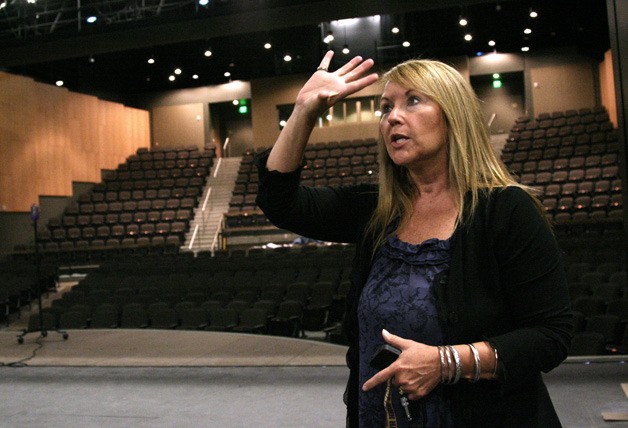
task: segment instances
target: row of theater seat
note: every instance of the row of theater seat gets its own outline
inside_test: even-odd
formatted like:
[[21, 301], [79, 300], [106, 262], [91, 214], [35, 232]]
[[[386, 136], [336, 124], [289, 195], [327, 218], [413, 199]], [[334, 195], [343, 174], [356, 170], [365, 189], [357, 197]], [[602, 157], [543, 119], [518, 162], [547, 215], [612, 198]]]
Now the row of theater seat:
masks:
[[103, 182], [96, 184], [91, 191], [78, 196], [77, 201], [69, 204], [61, 218], [52, 218], [43, 230], [38, 231], [39, 243], [45, 250], [67, 250], [104, 247], [160, 245], [181, 245], [190, 220], [213, 161], [214, 151], [200, 151], [196, 148], [179, 148], [152, 152], [140, 148], [115, 170], [103, 172]]

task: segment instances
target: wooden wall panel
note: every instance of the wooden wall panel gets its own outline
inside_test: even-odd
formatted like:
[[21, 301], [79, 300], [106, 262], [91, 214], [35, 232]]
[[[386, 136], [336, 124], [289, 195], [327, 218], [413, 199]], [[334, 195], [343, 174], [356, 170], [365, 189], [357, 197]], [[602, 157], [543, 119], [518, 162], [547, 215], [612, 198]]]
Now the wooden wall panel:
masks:
[[150, 146], [149, 112], [102, 100], [95, 97], [71, 92], [66, 89], [36, 82], [31, 79], [0, 72], [0, 210], [11, 211], [27, 211], [32, 203], [38, 202], [38, 195], [71, 196], [73, 181], [100, 182], [102, 169], [114, 169], [139, 148]]

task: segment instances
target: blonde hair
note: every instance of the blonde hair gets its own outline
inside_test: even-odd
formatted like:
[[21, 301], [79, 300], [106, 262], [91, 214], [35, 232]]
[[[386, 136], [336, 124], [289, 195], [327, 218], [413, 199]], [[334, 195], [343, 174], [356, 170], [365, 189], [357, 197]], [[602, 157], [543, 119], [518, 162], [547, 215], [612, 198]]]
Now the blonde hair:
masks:
[[[409, 60], [394, 67], [381, 77], [382, 86], [390, 82], [395, 83], [407, 89], [413, 89], [423, 94], [440, 106], [447, 128], [447, 140], [449, 179], [455, 193], [458, 210], [456, 227], [472, 218], [476, 208], [480, 192], [490, 192], [499, 187], [510, 186], [520, 186], [532, 195], [532, 189], [522, 186], [512, 177], [491, 146], [488, 129], [481, 111], [479, 101], [475, 93], [467, 81], [453, 68], [441, 62], [432, 60]], [[403, 220], [412, 212], [412, 203], [417, 191], [406, 168], [394, 164], [388, 154], [381, 135], [378, 142], [379, 150], [379, 194], [377, 207], [368, 226], [368, 236], [374, 239], [374, 252], [386, 238], [386, 227], [396, 218]], [[471, 196], [468, 206], [465, 202], [465, 196], [469, 192]], [[535, 198], [537, 207], [541, 208], [540, 202]]]

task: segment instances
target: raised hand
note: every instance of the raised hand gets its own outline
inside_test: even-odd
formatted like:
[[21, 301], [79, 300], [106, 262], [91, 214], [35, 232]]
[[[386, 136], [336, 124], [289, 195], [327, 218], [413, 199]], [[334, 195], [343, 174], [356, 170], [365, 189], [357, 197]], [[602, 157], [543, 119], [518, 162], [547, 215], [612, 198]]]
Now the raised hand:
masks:
[[295, 108], [303, 108], [309, 117], [315, 118], [321, 115], [327, 109], [340, 100], [374, 83], [378, 78], [377, 73], [365, 74], [374, 64], [372, 59], [363, 60], [360, 56], [354, 58], [337, 70], [332, 72], [329, 68], [334, 52], [329, 50], [323, 58], [317, 70], [301, 89], [296, 100]]

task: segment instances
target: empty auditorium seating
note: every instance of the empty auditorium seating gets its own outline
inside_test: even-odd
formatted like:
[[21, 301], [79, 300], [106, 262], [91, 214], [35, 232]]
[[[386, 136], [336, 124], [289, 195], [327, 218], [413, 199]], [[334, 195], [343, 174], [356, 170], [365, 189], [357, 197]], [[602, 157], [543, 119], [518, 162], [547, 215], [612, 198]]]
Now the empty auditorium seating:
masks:
[[116, 249], [123, 248], [129, 249], [139, 245], [145, 245], [147, 238], [149, 246], [178, 248], [182, 242], [198, 198], [214, 160], [214, 151], [200, 151], [195, 147], [182, 147], [168, 150], [142, 151], [132, 155], [116, 169], [103, 172], [103, 181], [96, 184], [90, 192], [78, 196], [76, 203], [69, 204], [60, 220], [52, 219], [46, 226], [50, 237], [42, 241], [42, 248], [54, 250], [64, 249], [69, 252], [102, 248]]
[[[311, 186], [322, 186], [348, 184], [373, 183], [377, 180], [377, 163], [376, 159], [377, 147], [375, 139], [356, 139], [325, 143], [316, 143], [307, 147], [304, 155], [305, 163], [302, 170], [301, 179], [303, 184]], [[230, 234], [262, 232], [274, 228], [255, 204], [255, 198], [257, 194], [258, 175], [252, 160], [255, 154], [266, 149], [260, 148], [256, 151], [248, 151], [243, 155], [233, 194], [225, 221], [225, 231]]]

